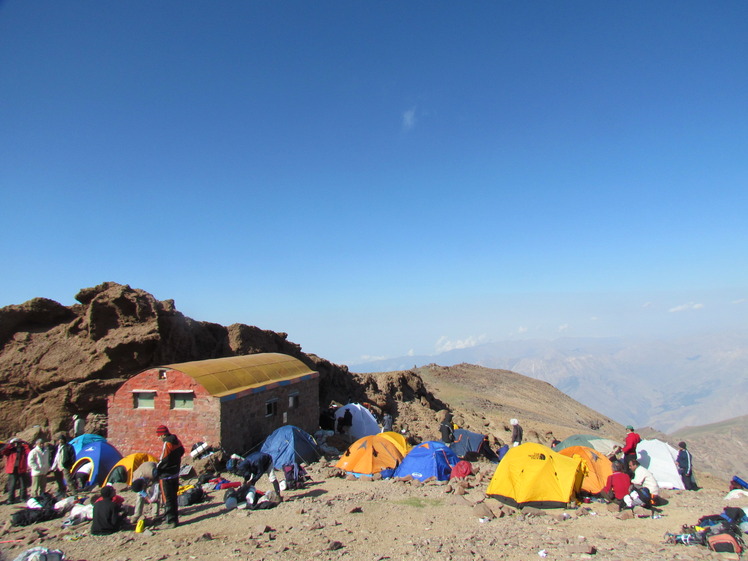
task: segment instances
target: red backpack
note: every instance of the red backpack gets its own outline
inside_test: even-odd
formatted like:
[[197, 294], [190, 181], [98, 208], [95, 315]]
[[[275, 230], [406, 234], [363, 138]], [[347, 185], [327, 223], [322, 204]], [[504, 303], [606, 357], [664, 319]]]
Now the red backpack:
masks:
[[450, 480], [456, 478], [463, 478], [472, 475], [472, 466], [470, 462], [463, 460], [461, 460], [452, 468], [450, 476]]

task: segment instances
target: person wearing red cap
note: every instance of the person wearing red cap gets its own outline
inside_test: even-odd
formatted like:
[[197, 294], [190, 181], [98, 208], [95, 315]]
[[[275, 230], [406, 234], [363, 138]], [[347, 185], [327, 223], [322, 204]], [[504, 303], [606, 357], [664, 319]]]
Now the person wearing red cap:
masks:
[[163, 446], [160, 460], [156, 467], [164, 508], [164, 516], [167, 527], [174, 528], [178, 526], [178, 500], [177, 496], [179, 485], [179, 475], [181, 460], [184, 453], [184, 448], [176, 435], [170, 433], [168, 427], [162, 425], [156, 428], [156, 433], [162, 440]]

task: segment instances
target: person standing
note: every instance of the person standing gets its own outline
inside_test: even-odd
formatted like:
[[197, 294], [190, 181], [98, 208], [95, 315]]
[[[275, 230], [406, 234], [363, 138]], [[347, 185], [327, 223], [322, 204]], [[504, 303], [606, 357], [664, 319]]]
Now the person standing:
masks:
[[8, 493], [8, 504], [14, 504], [18, 502], [16, 495], [16, 490], [18, 490], [20, 496], [20, 500], [24, 502], [28, 499], [26, 476], [28, 469], [27, 461], [29, 450], [26, 443], [17, 438], [11, 438], [0, 453], [5, 457], [5, 469], [8, 479], [7, 487]]
[[59, 435], [57, 442], [57, 448], [51, 468], [57, 485], [59, 495], [64, 496], [67, 492], [68, 488], [72, 488], [73, 492], [77, 490], [77, 485], [75, 480], [70, 472], [70, 470], [75, 462], [75, 452], [72, 446], [68, 443], [66, 435]]
[[37, 497], [43, 495], [46, 490], [46, 482], [50, 468], [50, 462], [48, 450], [42, 438], [38, 438], [35, 442], [35, 446], [28, 455], [27, 460], [27, 466], [31, 476], [32, 483], [31, 496]]
[[83, 435], [85, 432], [85, 416], [81, 417], [75, 413], [72, 418], [73, 420], [73, 428], [72, 430], [73, 434], [73, 438]]
[[[627, 433], [623, 447], [621, 451], [623, 455], [623, 463], [626, 470], [630, 464], [631, 460], [637, 460], [637, 445], [641, 442], [641, 438], [639, 434], [635, 432], [632, 425], [627, 425], [626, 427]], [[633, 471], [629, 471], [629, 475], [633, 478]]]
[[439, 427], [442, 442], [449, 444], [454, 442], [454, 437], [453, 416], [451, 412], [447, 412]]
[[393, 427], [393, 417], [389, 412], [385, 412], [383, 416], [382, 425], [382, 432], [387, 432], [392, 431]]
[[693, 475], [693, 460], [691, 452], [687, 450], [687, 446], [686, 442], [682, 441], [678, 443], [679, 450], [676, 461], [679, 473], [681, 477], [686, 490], [696, 490], [697, 488]]
[[174, 528], [178, 527], [178, 503], [179, 473], [181, 465], [181, 459], [185, 451], [178, 437], [170, 432], [164, 424], [156, 428], [156, 434], [161, 438], [163, 445], [161, 456], [156, 468], [164, 507], [164, 519], [167, 527]]
[[512, 426], [512, 432], [511, 439], [514, 447], [518, 446], [522, 444], [523, 436], [523, 430], [517, 419], [515, 417], [509, 421]]

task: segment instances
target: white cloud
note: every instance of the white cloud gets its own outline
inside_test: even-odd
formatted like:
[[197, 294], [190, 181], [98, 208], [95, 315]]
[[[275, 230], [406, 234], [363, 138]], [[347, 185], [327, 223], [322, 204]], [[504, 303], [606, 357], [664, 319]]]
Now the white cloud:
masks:
[[445, 336], [441, 336], [436, 342], [435, 347], [437, 354], [457, 349], [463, 349], [473, 347], [486, 341], [487, 339], [487, 335], [481, 335], [479, 336], [470, 336], [465, 339], [452, 341]]
[[672, 313], [686, 311], [703, 309], [704, 305], [700, 303], [687, 302], [689, 303], [682, 304], [669, 309], [668, 311]]
[[414, 349], [409, 349], [407, 353], [407, 356], [414, 356], [415, 352], [414, 354]]
[[741, 304], [747, 301], [746, 300], [745, 298], [740, 298], [742, 299], [738, 299], [731, 302], [733, 304]]
[[402, 116], [402, 125], [403, 131], [407, 132], [413, 129], [416, 123], [416, 109], [415, 107], [405, 111]]
[[592, 321], [597, 321], [599, 318], [596, 316], [591, 316], [590, 319]]
[[563, 332], [567, 331], [570, 327], [569, 324], [563, 324], [558, 327], [558, 332], [562, 333]]
[[649, 301], [642, 304], [642, 308], [650, 308], [652, 306], [652, 302], [649, 302]]
[[361, 355], [358, 360], [357, 363], [362, 363], [378, 361], [387, 359], [387, 357], [383, 355], [379, 356], [375, 355]]
[[518, 334], [523, 334], [527, 332], [528, 330], [528, 328], [523, 326], [520, 326], [517, 331]]

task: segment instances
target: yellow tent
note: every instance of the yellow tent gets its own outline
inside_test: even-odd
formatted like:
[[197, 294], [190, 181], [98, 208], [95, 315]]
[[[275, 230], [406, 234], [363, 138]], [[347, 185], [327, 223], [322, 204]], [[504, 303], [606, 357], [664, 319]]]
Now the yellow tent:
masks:
[[398, 447], [391, 440], [379, 434], [362, 437], [351, 445], [336, 463], [335, 467], [357, 476], [362, 475], [372, 475], [380, 472], [383, 477], [389, 477], [402, 460], [403, 456]]
[[583, 476], [580, 458], [571, 458], [554, 452], [548, 447], [535, 443], [526, 443], [519, 446], [511, 448], [501, 460], [488, 486], [486, 494], [514, 507], [531, 506], [541, 508], [565, 508], [580, 488]]
[[408, 444], [406, 438], [402, 434], [392, 431], [388, 431], [386, 432], [380, 433], [380, 436], [386, 438], [394, 443], [398, 448], [403, 456], [404, 457], [409, 452], [412, 447]]
[[612, 462], [606, 457], [596, 450], [583, 446], [571, 446], [560, 451], [559, 453], [570, 458], [580, 457], [584, 465], [584, 478], [581, 485], [581, 489], [591, 494], [595, 494], [600, 493], [605, 486], [608, 478], [612, 473]]
[[114, 479], [115, 472], [120, 472], [124, 470], [126, 481], [122, 481], [121, 477], [117, 477], [119, 482], [126, 482], [128, 486], [132, 484], [133, 474], [142, 463], [149, 462], [158, 462], [157, 458], [147, 453], [134, 453], [123, 458], [111, 469], [106, 478], [103, 485], [106, 485], [110, 479]]

